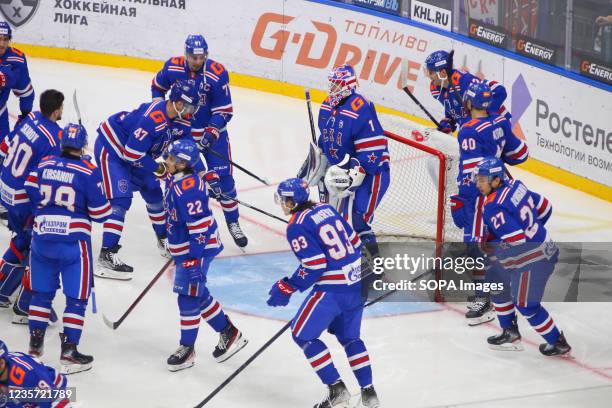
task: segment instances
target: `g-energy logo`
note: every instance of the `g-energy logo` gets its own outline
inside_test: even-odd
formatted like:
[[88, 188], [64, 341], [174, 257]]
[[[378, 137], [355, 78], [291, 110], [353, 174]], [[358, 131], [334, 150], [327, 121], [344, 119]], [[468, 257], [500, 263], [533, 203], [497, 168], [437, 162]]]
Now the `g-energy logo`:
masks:
[[555, 50], [551, 48], [538, 44], [526, 39], [519, 39], [516, 44], [516, 48], [517, 52], [530, 57], [546, 62], [553, 62], [555, 54]]
[[507, 36], [503, 31], [494, 28], [475, 20], [470, 20], [469, 35], [472, 37], [488, 43], [495, 46], [505, 48], [506, 44]]
[[612, 84], [612, 68], [584, 59], [581, 63], [580, 68], [580, 72], [583, 74], [610, 84]]

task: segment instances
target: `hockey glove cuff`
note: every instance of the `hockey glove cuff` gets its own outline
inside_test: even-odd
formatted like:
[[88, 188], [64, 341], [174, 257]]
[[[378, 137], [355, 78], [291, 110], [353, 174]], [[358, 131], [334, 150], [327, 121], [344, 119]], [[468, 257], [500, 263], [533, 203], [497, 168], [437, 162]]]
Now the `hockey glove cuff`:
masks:
[[448, 134], [452, 133], [456, 130], [457, 126], [455, 121], [452, 119], [445, 118], [440, 121], [440, 125], [438, 128], [438, 130], [444, 133]]
[[220, 136], [220, 131], [216, 127], [210, 126], [205, 128], [203, 136], [200, 142], [203, 149], [208, 149], [212, 147], [216, 143]]

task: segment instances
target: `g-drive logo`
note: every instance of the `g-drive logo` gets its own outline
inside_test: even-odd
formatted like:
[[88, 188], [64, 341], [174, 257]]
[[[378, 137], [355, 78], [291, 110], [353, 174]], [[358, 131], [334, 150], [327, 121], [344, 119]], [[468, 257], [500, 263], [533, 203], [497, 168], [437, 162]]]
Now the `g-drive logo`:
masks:
[[0, 11], [2, 14], [11, 25], [18, 27], [28, 22], [35, 13], [39, 4], [39, 0], [0, 0]]

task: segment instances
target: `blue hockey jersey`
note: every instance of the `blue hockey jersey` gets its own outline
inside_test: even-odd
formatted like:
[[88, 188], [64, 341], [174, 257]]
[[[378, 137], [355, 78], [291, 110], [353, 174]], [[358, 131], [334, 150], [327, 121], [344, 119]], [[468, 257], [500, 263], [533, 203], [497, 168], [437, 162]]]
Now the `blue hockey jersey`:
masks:
[[302, 292], [313, 285], [322, 291], [346, 291], [357, 290], [361, 288], [361, 242], [357, 234], [342, 216], [330, 204], [318, 204], [313, 207], [292, 215], [287, 228], [287, 239], [300, 264], [292, 276], [288, 278], [290, 284]]
[[497, 242], [495, 253], [495, 259], [506, 269], [524, 269], [536, 262], [544, 260], [555, 261], [558, 254], [558, 248], [547, 232], [545, 224], [552, 213], [552, 207], [549, 201], [541, 195], [531, 191], [519, 180], [514, 180], [509, 182], [504, 186], [489, 194], [486, 198], [484, 207], [483, 220], [486, 226], [490, 241]]
[[35, 95], [31, 81], [25, 54], [19, 50], [13, 47], [9, 47], [5, 53], [0, 58], [0, 64], [5, 65], [11, 65], [13, 79], [11, 87], [0, 89], [0, 115], [2, 115], [7, 108], [7, 103], [11, 90], [19, 98], [20, 112], [25, 115], [32, 111]]
[[[63, 374], [59, 373], [53, 368], [45, 365], [38, 360], [24, 353], [16, 352], [10, 352], [6, 357], [8, 368], [8, 373], [7, 385], [10, 390], [31, 389], [52, 390], [65, 390], [67, 386], [67, 379]], [[64, 398], [56, 398], [54, 401], [31, 403], [20, 399], [16, 401], [8, 400], [7, 404], [2, 406], [8, 408], [19, 408], [23, 407], [42, 408], [67, 408], [71, 406], [69, 400]]]
[[103, 138], [103, 143], [109, 152], [114, 152], [115, 156], [147, 171], [153, 173], [159, 165], [154, 160], [161, 156], [169, 143], [173, 140], [173, 134], [183, 134], [182, 127], [189, 126], [188, 122], [177, 118], [171, 120], [167, 117], [165, 101], [155, 101], [141, 104], [136, 110], [129, 112], [118, 112], [110, 117], [100, 125], [99, 133]]
[[31, 112], [18, 128], [9, 135], [8, 151], [7, 156], [2, 165], [2, 170], [0, 176], [0, 196], [5, 206], [30, 206], [30, 200], [24, 187], [26, 179], [30, 172], [37, 167], [43, 157], [60, 154], [59, 141], [62, 129], [54, 122], [48, 119], [39, 112]]
[[368, 174], [376, 174], [382, 168], [388, 168], [390, 159], [386, 137], [377, 116], [374, 105], [359, 94], [354, 93], [333, 109], [326, 98], [319, 111], [318, 124], [320, 135], [318, 141], [319, 146], [325, 154], [330, 164], [335, 165], [341, 162], [347, 153], [351, 158], [356, 158]]
[[226, 131], [226, 126], [233, 116], [233, 110], [228, 73], [223, 65], [211, 59], [207, 59], [206, 63], [199, 72], [191, 72], [184, 57], [175, 57], [166, 61], [163, 68], [153, 77], [151, 88], [152, 98], [164, 98], [173, 83], [179, 80], [192, 79], [198, 83], [200, 98], [199, 107], [191, 119], [192, 135], [196, 142], [200, 142], [206, 127], [215, 127], [221, 132]]
[[458, 140], [460, 152], [460, 160], [457, 181], [459, 188], [459, 194], [464, 197], [473, 198], [480, 194], [475, 185], [472, 175], [477, 165], [484, 157], [493, 156], [500, 158], [506, 163], [512, 165], [520, 164], [528, 159], [528, 146], [512, 132], [510, 121], [503, 116], [492, 115], [485, 118], [472, 119], [464, 123], [458, 134]]
[[169, 251], [176, 263], [191, 259], [197, 259], [213, 257], [222, 251], [223, 247], [220, 239], [216, 222], [208, 204], [208, 197], [205, 182], [195, 175], [191, 174], [178, 173], [166, 179], [164, 205], [166, 212], [166, 221]]
[[103, 193], [101, 175], [99, 169], [87, 160], [62, 157], [47, 157], [41, 162], [36, 170], [31, 172], [26, 181], [25, 186], [34, 208], [34, 235], [39, 239], [64, 242], [90, 239], [92, 226], [91, 221], [104, 222], [112, 213], [111, 205]]
[[[443, 105], [446, 118], [453, 119], [458, 125], [462, 125], [464, 121], [469, 120], [468, 114], [464, 111], [462, 103], [463, 94], [468, 88], [471, 83], [478, 82], [482, 82], [479, 78], [465, 71], [452, 69], [451, 80], [452, 86], [444, 88], [434, 85], [433, 80], [430, 84], [430, 92], [432, 96]], [[507, 92], [504, 86], [495, 81], [491, 81], [483, 80], [490, 86], [492, 93], [492, 102], [487, 111], [490, 115], [500, 115], [509, 119], [512, 117], [503, 104], [507, 96]]]

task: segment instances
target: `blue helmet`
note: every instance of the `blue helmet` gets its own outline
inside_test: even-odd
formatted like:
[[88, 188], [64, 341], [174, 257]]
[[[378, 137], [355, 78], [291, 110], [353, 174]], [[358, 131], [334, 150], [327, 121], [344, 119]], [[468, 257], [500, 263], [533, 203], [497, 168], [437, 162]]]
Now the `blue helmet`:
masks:
[[478, 163], [476, 173], [479, 176], [487, 176], [491, 180], [495, 177], [500, 177], [503, 181], [504, 177], [504, 166], [503, 162], [499, 158], [492, 156], [486, 157]]
[[189, 35], [185, 42], [185, 54], [202, 55], [206, 55], [208, 52], [208, 46], [203, 35]]
[[275, 194], [275, 201], [279, 204], [289, 198], [297, 205], [301, 204], [307, 201], [309, 197], [309, 188], [308, 184], [305, 180], [298, 178], [290, 178], [280, 183]]
[[175, 157], [178, 162], [184, 162], [189, 168], [193, 168], [199, 159], [199, 151], [197, 146], [193, 140], [189, 139], [179, 139], [172, 142], [168, 147], [167, 151], [167, 155], [171, 155]]
[[12, 29], [9, 24], [5, 21], [0, 21], [0, 35], [8, 36], [10, 40], [11, 38], [12, 40]]
[[437, 72], [446, 69], [452, 69], [451, 62], [450, 54], [443, 50], [439, 50], [432, 53], [426, 58], [425, 63], [427, 70], [431, 72]]
[[492, 99], [492, 92], [489, 86], [484, 82], [474, 82], [469, 85], [463, 96], [463, 102], [464, 106], [469, 100], [471, 102], [472, 108], [485, 110], [491, 105]]
[[8, 348], [4, 342], [5, 341], [0, 340], [0, 358], [6, 358], [8, 354]]
[[82, 125], [70, 123], [63, 128], [60, 143], [61, 148], [70, 148], [79, 150], [83, 148], [87, 145], [88, 136], [86, 130]]
[[173, 102], [182, 101], [187, 104], [194, 106], [197, 106], [199, 102], [199, 97], [198, 88], [195, 80], [179, 80], [174, 83], [171, 88], [169, 96], [169, 100]]

